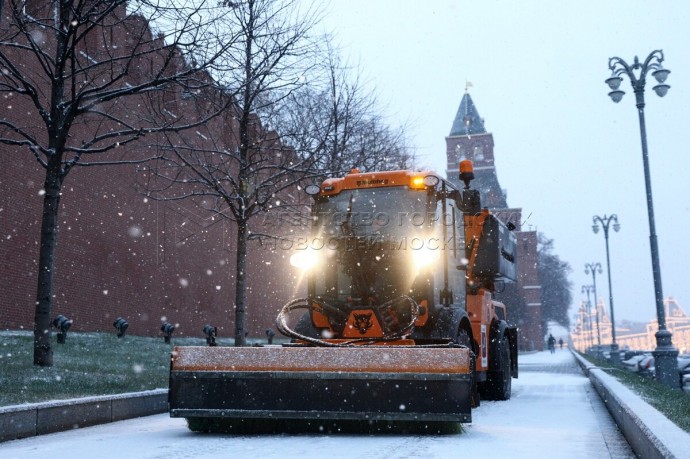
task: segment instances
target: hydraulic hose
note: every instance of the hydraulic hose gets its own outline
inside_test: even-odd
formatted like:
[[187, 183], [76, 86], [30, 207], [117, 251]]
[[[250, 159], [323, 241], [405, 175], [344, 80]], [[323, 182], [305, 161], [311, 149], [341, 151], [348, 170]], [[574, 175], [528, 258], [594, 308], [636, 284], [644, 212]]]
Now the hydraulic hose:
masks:
[[288, 337], [308, 342], [316, 346], [335, 347], [345, 347], [383, 341], [390, 341], [404, 338], [412, 332], [415, 323], [419, 316], [419, 306], [411, 297], [404, 295], [388, 301], [375, 308], [384, 315], [393, 306], [400, 301], [404, 301], [409, 305], [410, 311], [410, 321], [397, 330], [388, 330], [385, 324], [381, 324], [384, 329], [384, 335], [380, 337], [366, 337], [353, 339], [339, 343], [335, 343], [322, 339], [310, 337], [299, 333], [288, 326], [288, 317], [291, 312], [298, 309], [317, 310], [313, 303], [319, 304], [322, 309], [329, 311], [341, 311], [341, 309], [333, 306], [321, 298], [316, 298], [312, 300], [305, 298], [299, 298], [291, 301], [284, 305], [279, 312], [275, 323], [276, 327], [281, 334]]

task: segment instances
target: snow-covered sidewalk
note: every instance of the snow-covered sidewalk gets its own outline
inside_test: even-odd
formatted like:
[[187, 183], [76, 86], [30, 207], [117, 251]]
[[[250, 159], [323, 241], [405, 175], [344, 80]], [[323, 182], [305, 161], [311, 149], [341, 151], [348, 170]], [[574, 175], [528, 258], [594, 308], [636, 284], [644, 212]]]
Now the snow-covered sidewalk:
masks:
[[559, 350], [552, 354], [546, 351], [532, 354], [521, 354], [519, 358], [520, 368], [519, 378], [513, 382], [513, 397], [508, 402], [483, 402], [480, 408], [473, 413], [473, 423], [467, 427], [466, 438], [473, 440], [469, 451], [481, 456], [484, 449], [493, 458], [509, 453], [511, 457], [537, 457], [562, 458], [589, 457], [635, 457], [633, 453], [587, 378], [582, 373], [569, 350]]
[[97, 456], [101, 458], [191, 458], [243, 456], [265, 459], [310, 458], [445, 458], [449, 457], [518, 458], [546, 457], [550, 459], [593, 457], [634, 457], [587, 378], [582, 374], [569, 351], [560, 349], [554, 354], [543, 352], [520, 356], [520, 378], [513, 381], [513, 398], [505, 402], [484, 402], [473, 413], [473, 423], [465, 426], [466, 432], [456, 435], [312, 435], [264, 435], [258, 436], [201, 435], [189, 432], [182, 419], [171, 419], [165, 414], [9, 442], [0, 444], [0, 457], [21, 459], [52, 455], [57, 451], [75, 457]]

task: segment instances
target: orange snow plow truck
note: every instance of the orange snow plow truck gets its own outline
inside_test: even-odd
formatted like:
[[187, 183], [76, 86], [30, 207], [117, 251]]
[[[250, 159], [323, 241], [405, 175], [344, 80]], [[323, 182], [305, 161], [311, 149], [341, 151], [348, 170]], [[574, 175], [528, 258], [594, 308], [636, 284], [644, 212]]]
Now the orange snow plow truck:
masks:
[[517, 377], [517, 328], [508, 325], [505, 306], [491, 298], [496, 286], [516, 279], [516, 239], [513, 232], [486, 209], [481, 209], [479, 192], [469, 187], [474, 176], [471, 161], [460, 163], [460, 178], [466, 185], [460, 190], [431, 172], [400, 171], [360, 173], [356, 170], [341, 178], [332, 178], [304, 190], [313, 197], [311, 238], [290, 257], [293, 266], [304, 271], [308, 286], [308, 296], [286, 303], [275, 320], [278, 330], [291, 339], [288, 344], [245, 347], [175, 347], [170, 365], [169, 415], [197, 421], [232, 418], [236, 420], [279, 419], [471, 422], [471, 408], [479, 403], [479, 393], [486, 399], [503, 400], [511, 397], [511, 379]]

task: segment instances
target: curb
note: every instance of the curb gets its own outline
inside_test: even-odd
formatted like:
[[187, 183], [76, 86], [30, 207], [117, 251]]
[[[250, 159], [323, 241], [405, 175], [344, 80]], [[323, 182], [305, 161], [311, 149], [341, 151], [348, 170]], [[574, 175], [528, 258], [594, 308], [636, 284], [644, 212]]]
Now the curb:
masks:
[[0, 408], [0, 442], [106, 423], [167, 412], [167, 389], [159, 389], [149, 391], [83, 398], [4, 407]]
[[589, 379], [621, 431], [637, 456], [645, 458], [690, 458], [690, 452], [687, 447], [690, 443], [690, 434], [681, 429], [669, 420], [662, 414], [625, 386], [599, 368], [588, 361], [575, 352], [571, 351], [584, 373]]

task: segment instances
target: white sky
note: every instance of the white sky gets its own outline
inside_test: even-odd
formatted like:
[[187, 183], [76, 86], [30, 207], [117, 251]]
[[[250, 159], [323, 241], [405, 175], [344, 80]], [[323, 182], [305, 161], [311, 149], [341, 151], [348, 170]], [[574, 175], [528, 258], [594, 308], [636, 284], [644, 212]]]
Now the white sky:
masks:
[[410, 133], [422, 164], [442, 172], [445, 168], [445, 142], [468, 80], [473, 83], [470, 93], [489, 132], [493, 133], [498, 176], [502, 187], [508, 190], [508, 205], [523, 208], [523, 217], [530, 215], [527, 224], [555, 240], [556, 253], [572, 266], [573, 296], [575, 305], [583, 298], [580, 285], [593, 283], [591, 276], [584, 275], [584, 263], [601, 261], [604, 271], [597, 278], [598, 296], [608, 301], [604, 236], [591, 232], [592, 215], [618, 214], [622, 232], [611, 234], [611, 266], [616, 319], [647, 321], [656, 317], [638, 117], [629, 80], [620, 87], [627, 93], [618, 105], [607, 97], [608, 58], [616, 55], [631, 63], [636, 54], [643, 60], [654, 49], [664, 49], [671, 88], [663, 100], [652, 93], [653, 77], [648, 80], [645, 111], [664, 296], [673, 296], [690, 311], [690, 283], [686, 278], [690, 261], [690, 200], [686, 193], [690, 181], [689, 134], [687, 108], [690, 104], [690, 1], [537, 1], [399, 0], [395, 1], [333, 0], [325, 9], [324, 28], [333, 31], [345, 55], [354, 64], [359, 63], [369, 84], [376, 88], [393, 124], [409, 123], [414, 127]]

